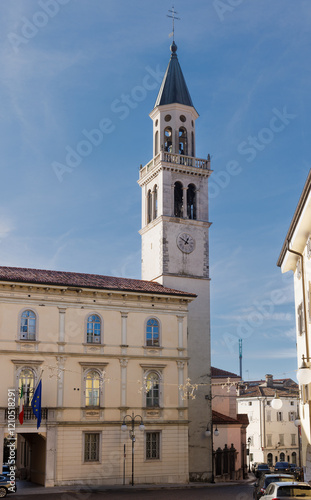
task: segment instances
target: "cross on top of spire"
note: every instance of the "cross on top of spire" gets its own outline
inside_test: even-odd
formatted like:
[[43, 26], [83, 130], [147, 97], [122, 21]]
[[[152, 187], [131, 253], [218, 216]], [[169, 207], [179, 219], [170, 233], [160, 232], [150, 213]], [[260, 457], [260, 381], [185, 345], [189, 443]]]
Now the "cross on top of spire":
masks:
[[180, 20], [180, 18], [176, 17], [176, 13], [177, 14], [179, 13], [175, 11], [174, 7], [173, 5], [171, 10], [168, 11], [173, 15], [169, 15], [169, 14], [166, 16], [172, 18], [172, 22], [173, 30], [171, 34], [168, 36], [172, 36], [173, 38], [173, 42], [175, 39], [175, 34], [174, 36], [175, 31], [175, 27], [174, 26], [175, 20]]

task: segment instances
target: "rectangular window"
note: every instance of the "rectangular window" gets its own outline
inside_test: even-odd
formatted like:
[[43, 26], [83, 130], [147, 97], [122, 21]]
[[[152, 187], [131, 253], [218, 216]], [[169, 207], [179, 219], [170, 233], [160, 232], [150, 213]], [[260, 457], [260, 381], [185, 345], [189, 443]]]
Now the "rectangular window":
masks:
[[267, 411], [266, 414], [266, 421], [269, 422], [271, 421], [271, 411]]
[[298, 306], [297, 311], [297, 324], [299, 336], [303, 334], [305, 330], [304, 321], [304, 316], [303, 305], [302, 303]]
[[272, 447], [272, 436], [271, 434], [267, 434], [267, 447]]
[[160, 434], [159, 430], [154, 432], [146, 432], [146, 459], [149, 460], [155, 460], [160, 459]]
[[283, 419], [282, 412], [277, 412], [277, 421], [281, 422]]
[[284, 434], [279, 434], [279, 444], [280, 446], [284, 446]]
[[292, 446], [296, 445], [296, 434], [291, 434], [291, 445], [294, 445]]
[[294, 401], [291, 401], [290, 404], [292, 406], [294, 406]]
[[288, 413], [289, 421], [290, 421], [294, 422], [296, 417], [295, 412], [292, 411]]
[[99, 462], [99, 452], [100, 434], [98, 433], [85, 433], [84, 436], [84, 461], [87, 462]]

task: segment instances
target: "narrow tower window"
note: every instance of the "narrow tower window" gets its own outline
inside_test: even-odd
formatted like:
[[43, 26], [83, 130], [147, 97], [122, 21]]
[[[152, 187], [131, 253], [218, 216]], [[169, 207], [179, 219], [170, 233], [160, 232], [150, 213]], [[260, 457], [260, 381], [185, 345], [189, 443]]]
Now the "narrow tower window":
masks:
[[184, 127], [180, 127], [179, 132], [179, 154], [186, 155], [188, 154], [187, 139], [187, 132], [185, 128]]
[[157, 185], [154, 186], [153, 195], [153, 219], [155, 219], [157, 218], [158, 210], [158, 194]]
[[172, 152], [172, 131], [171, 127], [166, 127], [164, 131], [164, 150], [167, 152]]
[[158, 154], [159, 150], [159, 135], [158, 131], [156, 131], [155, 136], [155, 157]]
[[151, 222], [152, 218], [152, 199], [151, 190], [148, 190], [147, 199], [147, 224]]
[[192, 131], [191, 135], [192, 149], [192, 155], [194, 158], [195, 154], [194, 139], [194, 134]]
[[187, 193], [187, 215], [188, 219], [196, 220], [196, 190], [195, 185], [191, 184], [188, 186]]
[[181, 183], [182, 182], [177, 181], [174, 186], [174, 216], [179, 218], [183, 217], [183, 187]]

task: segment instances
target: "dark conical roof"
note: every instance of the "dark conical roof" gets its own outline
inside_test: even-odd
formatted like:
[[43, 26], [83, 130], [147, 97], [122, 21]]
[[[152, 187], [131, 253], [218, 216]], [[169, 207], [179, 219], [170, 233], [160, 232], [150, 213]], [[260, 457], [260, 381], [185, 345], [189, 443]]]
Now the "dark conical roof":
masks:
[[174, 41], [171, 47], [171, 57], [165, 74], [161, 86], [156, 102], [154, 107], [170, 104], [177, 103], [193, 107], [193, 103], [184, 78], [176, 53], [177, 47]]

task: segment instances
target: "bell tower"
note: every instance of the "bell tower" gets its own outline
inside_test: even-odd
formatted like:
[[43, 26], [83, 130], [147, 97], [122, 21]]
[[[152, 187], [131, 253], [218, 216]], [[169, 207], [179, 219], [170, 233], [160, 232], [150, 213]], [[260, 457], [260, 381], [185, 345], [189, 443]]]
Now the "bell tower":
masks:
[[150, 114], [153, 124], [153, 158], [148, 164], [140, 168], [139, 184], [142, 189], [142, 228], [140, 232], [142, 239], [142, 279], [157, 281], [165, 286], [197, 294], [197, 298], [189, 305], [188, 326], [188, 350], [189, 362], [188, 371], [191, 385], [198, 384], [194, 399], [189, 399], [189, 467], [190, 479], [208, 479], [212, 475], [211, 452], [211, 443], [205, 436], [206, 425], [211, 422], [211, 401], [204, 396], [210, 395], [211, 388], [210, 335], [210, 287], [209, 264], [209, 229], [210, 225], [208, 213], [208, 180], [211, 173], [209, 154], [206, 160], [195, 157], [195, 122], [199, 115], [194, 106], [177, 57], [177, 47], [174, 41], [171, 47], [171, 56], [154, 108]]

